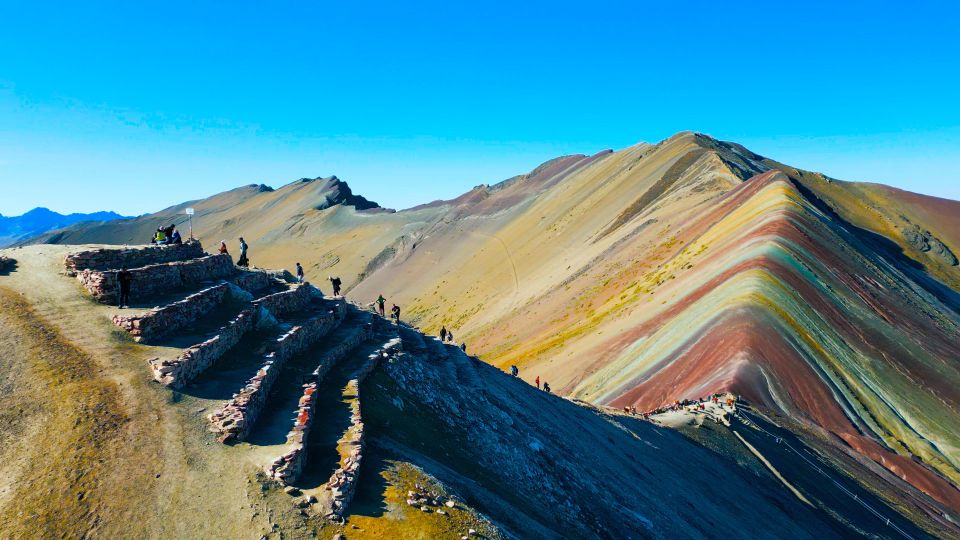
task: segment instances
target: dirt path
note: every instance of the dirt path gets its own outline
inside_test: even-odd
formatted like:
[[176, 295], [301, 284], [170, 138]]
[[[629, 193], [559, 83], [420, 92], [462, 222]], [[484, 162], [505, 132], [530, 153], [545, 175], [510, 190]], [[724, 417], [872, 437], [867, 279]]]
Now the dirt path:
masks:
[[17, 379], [35, 394], [18, 401], [32, 414], [22, 437], [44, 420], [43, 430], [32, 434], [34, 450], [25, 460], [31, 467], [18, 476], [6, 462], [1, 470], [16, 478], [16, 496], [10, 496], [12, 482], [0, 483], [0, 536], [26, 537], [75, 536], [81, 531], [108, 538], [208, 537], [257, 538], [270, 531], [269, 516], [256, 511], [259, 492], [250, 481], [255, 470], [235, 449], [218, 446], [206, 432], [206, 419], [197, 410], [207, 406], [202, 400], [172, 392], [151, 382], [146, 359], [170, 353], [168, 348], [135, 345], [109, 321], [116, 308], [97, 304], [84, 296], [76, 280], [61, 275], [63, 255], [79, 248], [43, 245], [10, 251], [18, 263], [17, 271], [0, 278], [3, 302], [0, 312], [16, 323], [13, 337], [7, 324], [7, 338], [21, 341], [29, 353], [30, 371]]

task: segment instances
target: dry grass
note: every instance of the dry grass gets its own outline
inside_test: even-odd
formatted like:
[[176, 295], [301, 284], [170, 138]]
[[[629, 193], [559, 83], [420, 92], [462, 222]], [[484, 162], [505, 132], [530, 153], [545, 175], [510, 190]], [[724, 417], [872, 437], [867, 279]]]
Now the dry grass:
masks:
[[93, 534], [117, 500], [110, 500], [110, 492], [104, 489], [110, 466], [110, 457], [117, 453], [126, 420], [117, 384], [101, 376], [100, 369], [88, 355], [68, 342], [53, 328], [39, 317], [20, 296], [0, 287], [0, 308], [5, 330], [19, 341], [25, 365], [24, 380], [32, 380], [30, 394], [22, 396], [25, 405], [43, 410], [44, 422], [24, 461], [13, 495], [0, 512], [0, 529], [6, 537], [77, 537]]

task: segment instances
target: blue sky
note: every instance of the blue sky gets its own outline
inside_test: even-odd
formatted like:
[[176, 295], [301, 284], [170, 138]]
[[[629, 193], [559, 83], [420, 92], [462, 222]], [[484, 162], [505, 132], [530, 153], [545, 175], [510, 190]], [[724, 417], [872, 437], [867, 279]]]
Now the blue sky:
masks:
[[960, 45], [956, 39], [960, 10], [957, 2], [870, 3], [864, 2], [800, 2], [774, 7], [771, 2], [481, 2], [381, 3], [329, 2], [76, 2], [59, 4], [7, 0], [0, 5], [0, 213], [13, 216], [40, 204], [61, 212], [107, 210], [136, 215], [252, 182], [278, 186], [301, 177], [339, 175], [358, 193], [397, 209], [460, 193], [477, 184], [497, 182], [563, 153], [586, 153], [655, 141], [687, 128], [742, 143], [760, 154], [843, 179], [881, 182], [921, 192], [960, 200]]

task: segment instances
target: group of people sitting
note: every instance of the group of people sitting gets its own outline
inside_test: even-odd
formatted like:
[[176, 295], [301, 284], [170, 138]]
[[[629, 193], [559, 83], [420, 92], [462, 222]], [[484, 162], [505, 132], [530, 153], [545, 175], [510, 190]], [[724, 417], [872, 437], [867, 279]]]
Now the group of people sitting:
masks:
[[173, 224], [167, 227], [158, 227], [151, 241], [151, 244], [162, 245], [178, 245], [183, 243], [179, 232]]

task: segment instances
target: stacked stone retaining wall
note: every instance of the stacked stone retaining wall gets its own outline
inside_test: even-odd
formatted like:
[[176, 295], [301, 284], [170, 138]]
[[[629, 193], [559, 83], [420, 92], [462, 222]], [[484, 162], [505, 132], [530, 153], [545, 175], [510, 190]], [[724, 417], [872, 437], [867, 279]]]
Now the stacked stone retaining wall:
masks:
[[300, 476], [306, 463], [307, 450], [306, 441], [315, 418], [316, 391], [319, 384], [330, 369], [352, 350], [372, 336], [372, 325], [367, 323], [324, 353], [312, 375], [313, 380], [303, 385], [304, 391], [298, 403], [297, 415], [293, 427], [287, 436], [288, 451], [271, 463], [267, 468], [267, 475], [283, 484], [295, 482]]
[[256, 300], [255, 305], [262, 306], [276, 316], [280, 316], [306, 309], [313, 301], [322, 297], [320, 291], [308, 283], [304, 283], [287, 290], [265, 296]]
[[231, 281], [242, 289], [253, 293], [264, 290], [274, 284], [281, 282], [269, 273], [261, 270], [241, 270], [239, 274]]
[[248, 301], [253, 298], [249, 293], [230, 283], [221, 283], [190, 295], [182, 300], [149, 311], [141, 315], [114, 315], [112, 319], [115, 324], [128, 331], [137, 342], [151, 342], [168, 335], [182, 328], [196, 323], [200, 318], [227, 301]]
[[[229, 255], [219, 254], [183, 261], [152, 265], [131, 269], [131, 300], [147, 298], [172, 290], [199, 283], [227, 278], [232, 276], [238, 272]], [[117, 280], [117, 271], [103, 271], [86, 269], [77, 274], [78, 279], [96, 300], [102, 303], [116, 303], [119, 299], [119, 286]]]
[[346, 392], [355, 392], [356, 399], [351, 403], [351, 425], [338, 442], [338, 451], [342, 448], [346, 448], [345, 454], [342, 458], [340, 467], [333, 473], [326, 484], [326, 488], [331, 492], [330, 512], [327, 517], [333, 520], [340, 520], [353, 497], [357, 486], [360, 465], [363, 459], [365, 436], [365, 428], [362, 420], [359, 387], [363, 379], [377, 366], [381, 359], [399, 353], [399, 339], [394, 339], [387, 343], [384, 348], [369, 357], [368, 361], [360, 367], [348, 384]]
[[220, 329], [217, 335], [201, 343], [188, 348], [174, 360], [163, 360], [155, 359], [150, 361], [154, 379], [162, 384], [175, 388], [181, 388], [211, 366], [227, 352], [238, 344], [245, 334], [253, 330], [263, 318], [269, 316], [260, 308], [251, 307], [242, 311], [226, 325]]
[[344, 307], [341, 302], [330, 310], [307, 321], [303, 325], [295, 327], [276, 340], [274, 351], [266, 356], [264, 364], [240, 391], [218, 411], [209, 417], [212, 424], [211, 430], [217, 433], [219, 442], [241, 441], [246, 438], [264, 406], [270, 391], [286, 361], [295, 354], [302, 352], [325, 335], [343, 319]]
[[204, 252], [199, 241], [189, 241], [180, 245], [153, 245], [117, 248], [102, 248], [68, 254], [65, 258], [64, 263], [68, 271], [76, 272], [87, 269], [101, 271], [140, 267], [176, 261], [181, 261], [197, 258], [204, 256]]

